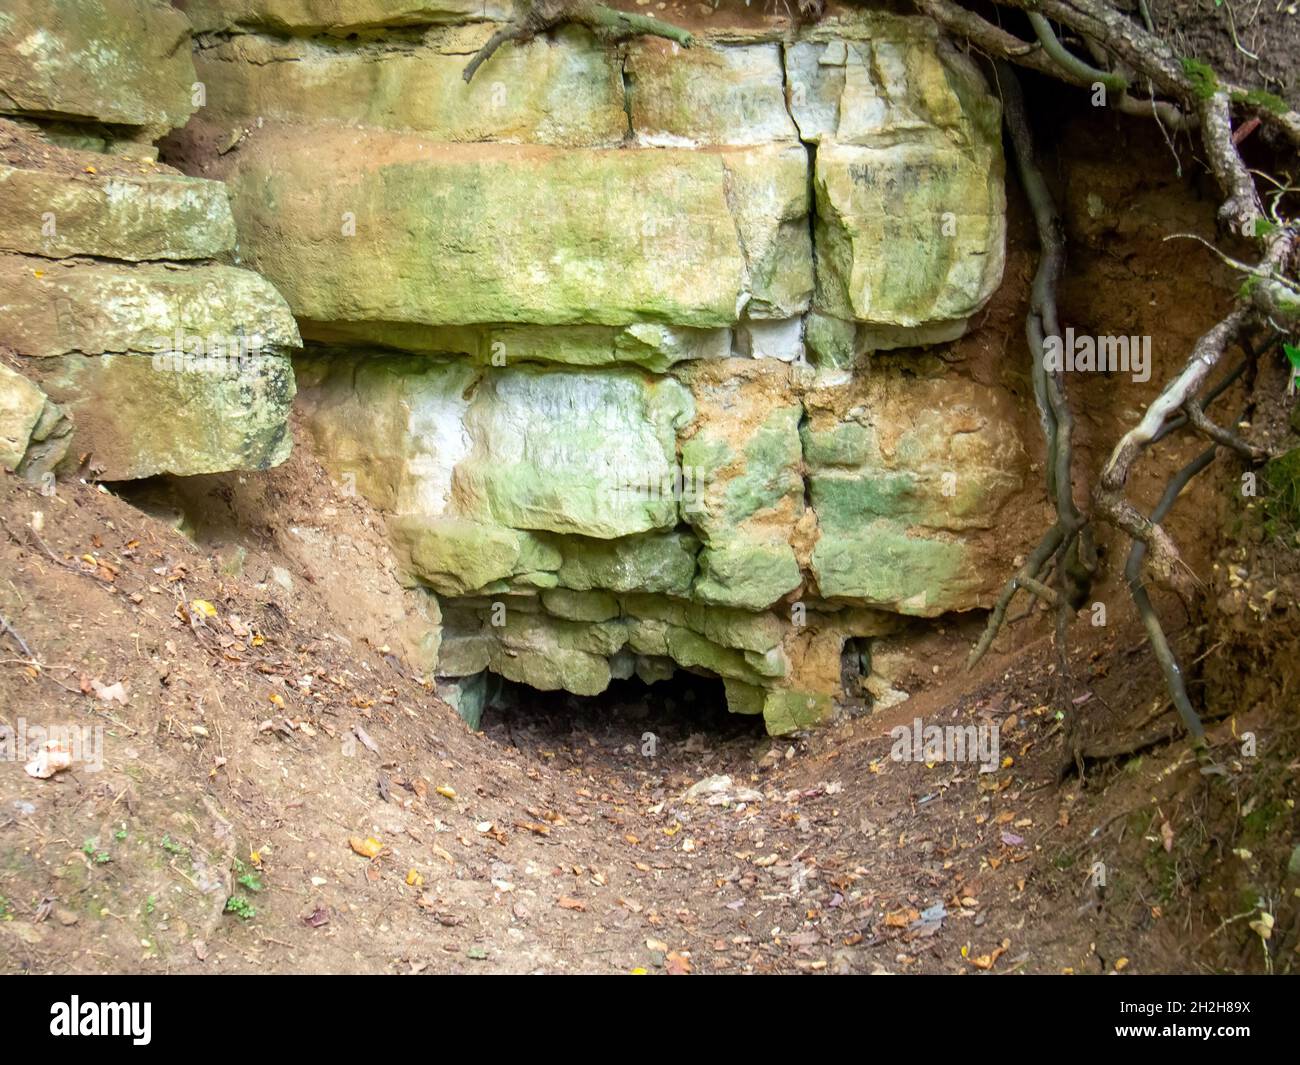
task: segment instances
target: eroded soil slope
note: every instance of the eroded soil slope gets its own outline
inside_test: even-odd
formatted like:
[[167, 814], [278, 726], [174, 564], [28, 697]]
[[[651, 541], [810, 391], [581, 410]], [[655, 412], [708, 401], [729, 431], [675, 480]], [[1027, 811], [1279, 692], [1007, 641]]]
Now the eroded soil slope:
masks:
[[[475, 735], [419, 681], [393, 647], [371, 645], [329, 605], [351, 581], [373, 597], [401, 594], [363, 550], [343, 570], [295, 568], [270, 535], [236, 567], [225, 550], [197, 547], [169, 525], [90, 485], [62, 483], [52, 498], [9, 476], [0, 483], [0, 611], [29, 649], [7, 634], [0, 669], [3, 722], [102, 726], [104, 768], [33, 779], [18, 761], [0, 762], [0, 961], [2, 971], [733, 972], [1082, 972], [1265, 968], [1255, 897], [1276, 921], [1267, 964], [1293, 965], [1297, 914], [1284, 868], [1294, 833], [1294, 737], [1246, 714], [1215, 725], [1216, 753], [1228, 776], [1206, 779], [1171, 733], [1171, 718], [1139, 634], [1122, 623], [1081, 632], [1072, 671], [1085, 721], [1104, 725], [1114, 751], [1092, 742], [1085, 783], [1066, 775], [1051, 648], [1041, 641], [965, 676], [958, 666], [978, 618], [935, 639], [930, 688], [895, 708], [793, 740], [773, 741], [706, 706], [708, 686], [620, 688], [599, 704], [540, 694], [517, 698]], [[891, 761], [890, 726], [927, 722], [1001, 725], [999, 766]], [[369, 514], [340, 495], [315, 499], [319, 523], [364, 543]], [[732, 782], [714, 802], [684, 797], [693, 784], [723, 774]], [[1266, 737], [1255, 760], [1237, 757], [1241, 731]]]

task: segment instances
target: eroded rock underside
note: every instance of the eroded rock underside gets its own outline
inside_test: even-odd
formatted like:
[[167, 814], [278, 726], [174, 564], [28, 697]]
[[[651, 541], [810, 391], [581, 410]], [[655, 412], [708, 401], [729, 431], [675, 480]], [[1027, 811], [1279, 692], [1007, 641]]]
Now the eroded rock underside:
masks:
[[[486, 675], [590, 696], [633, 674], [651, 682], [682, 668], [722, 677], [731, 711], [763, 715], [770, 732], [793, 732], [890, 686], [872, 667], [872, 643], [902, 638], [921, 619], [988, 606], [1022, 548], [1009, 517], [1040, 504], [1025, 445], [1032, 417], [998, 379], [946, 361], [949, 346], [972, 331], [1002, 280], [1006, 236], [999, 107], [978, 72], [923, 20], [869, 12], [833, 16], [807, 29], [712, 26], [689, 51], [657, 38], [610, 44], [577, 27], [498, 51], [467, 86], [461, 70], [509, 12], [475, 1], [188, 0], [183, 14], [148, 0], [113, 0], [93, 56], [69, 28], [88, 26], [79, 0], [19, 1], [0, 17], [0, 112], [13, 118], [0, 157], [0, 242], [0, 341], [23, 384], [0, 385], [0, 444], [7, 467], [79, 464], [105, 480], [265, 469], [287, 456], [289, 407], [297, 403], [325, 467], [382, 511], [406, 582], [435, 599], [442, 632], [419, 663], [474, 721]], [[155, 358], [195, 337], [257, 337], [259, 358], [216, 369]], [[152, 141], [172, 128], [163, 148], [192, 178], [158, 165]], [[26, 151], [25, 124], [55, 147]]]

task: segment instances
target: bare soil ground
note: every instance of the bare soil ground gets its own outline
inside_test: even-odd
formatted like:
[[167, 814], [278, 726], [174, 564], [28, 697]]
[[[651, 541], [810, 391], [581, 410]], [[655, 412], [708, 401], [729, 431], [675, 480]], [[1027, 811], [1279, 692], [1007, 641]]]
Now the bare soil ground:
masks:
[[[1295, 837], [1295, 742], [1270, 711], [1224, 718], [1214, 730], [1225, 778], [1205, 778], [1179, 741], [1148, 653], [1129, 623], [1079, 629], [1070, 678], [1078, 712], [1115, 750], [1090, 737], [1085, 780], [1066, 774], [1050, 641], [1032, 642], [965, 675], [958, 667], [978, 619], [948, 629], [928, 688], [892, 710], [799, 738], [773, 741], [710, 707], [708, 683], [621, 687], [597, 702], [527, 692], [472, 733], [393, 650], [364, 639], [331, 607], [331, 573], [297, 568], [291, 589], [267, 577], [272, 557], [293, 566], [268, 529], [235, 575], [225, 546], [199, 545], [95, 485], [63, 484], [52, 498], [11, 476], [0, 481], [0, 611], [29, 649], [6, 634], [0, 659], [0, 722], [102, 726], [104, 763], [34, 780], [17, 760], [0, 764], [0, 972], [22, 972], [948, 972], [1260, 971], [1266, 966], [1251, 891], [1266, 890], [1276, 927], [1267, 964], [1291, 968], [1299, 929], [1285, 863]], [[889, 728], [919, 716], [929, 723], [1000, 724], [1000, 766], [892, 761]], [[690, 785], [719, 774], [762, 797], [718, 806], [683, 798]], [[380, 598], [389, 577], [361, 553], [343, 577]], [[360, 503], [335, 497], [317, 503], [335, 512], [335, 539], [350, 519], [363, 542]], [[1242, 732], [1267, 736], [1256, 759], [1237, 757]], [[308, 475], [304, 447], [284, 478]]]
[[1295, 59], [1300, 46], [1300, 13], [1292, 0], [1157, 0], [1149, 5], [1156, 30], [1170, 40], [1180, 55], [1206, 62], [1217, 72], [1246, 87], [1264, 89], [1283, 97], [1294, 108], [1300, 100], [1300, 83], [1297, 79]]

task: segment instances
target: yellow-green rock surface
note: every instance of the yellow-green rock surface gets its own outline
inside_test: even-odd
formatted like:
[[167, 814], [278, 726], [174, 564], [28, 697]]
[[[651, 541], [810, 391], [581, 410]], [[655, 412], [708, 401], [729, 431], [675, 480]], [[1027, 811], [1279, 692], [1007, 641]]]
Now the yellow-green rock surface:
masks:
[[[157, 92], [176, 94], [178, 107], [103, 121], [156, 131], [182, 120], [194, 86], [195, 117], [167, 143], [203, 181], [167, 175], [0, 169], [0, 209], [16, 220], [0, 242], [0, 335], [69, 415], [95, 470], [107, 478], [264, 467], [284, 459], [293, 382], [314, 445], [333, 477], [381, 509], [404, 580], [438, 597], [441, 676], [467, 679], [486, 670], [540, 688], [596, 695], [616, 677], [660, 678], [679, 667], [722, 678], [733, 711], [761, 715], [772, 732], [793, 732], [828, 720], [871, 641], [904, 633], [905, 618], [987, 606], [1022, 547], [1005, 518], [1028, 484], [1021, 405], [988, 368], [923, 352], [958, 340], [1002, 281], [1006, 210], [997, 101], [973, 66], [922, 19], [857, 11], [785, 33], [721, 25], [688, 50], [652, 37], [616, 44], [575, 26], [499, 50], [466, 85], [463, 66], [511, 12], [481, 0], [182, 0], [198, 37], [195, 77], [164, 73]], [[255, 336], [266, 357], [225, 373], [151, 356], [228, 335]], [[36, 86], [59, 66], [43, 41]], [[118, 82], [131, 85], [135, 60], [119, 49]], [[0, 21], [0, 110], [5, 90], [5, 25]], [[161, 26], [180, 16], [135, 0]], [[288, 368], [301, 331], [311, 350]]]
[[[238, 153], [229, 178], [240, 243], [249, 263], [281, 289], [297, 316], [317, 321], [455, 325], [497, 323], [626, 325], [644, 321], [703, 328], [729, 325], [749, 301], [795, 311], [812, 296], [812, 268], [807, 221], [806, 156], [798, 146], [700, 151], [672, 149], [561, 150], [538, 146], [436, 144], [412, 134], [348, 130], [266, 134]], [[326, 184], [318, 181], [317, 149], [328, 144], [338, 160]], [[729, 193], [739, 185], [747, 192], [734, 208]]]
[[71, 448], [78, 457], [87, 456], [88, 467], [99, 478], [110, 481], [143, 478], [165, 473], [185, 476], [239, 469], [262, 470], [285, 461], [292, 444], [287, 421], [295, 389], [291, 363], [285, 355], [262, 355], [243, 366], [187, 370], [159, 367], [152, 356], [128, 355], [67, 355], [32, 363], [33, 373], [46, 392], [70, 415], [74, 426]]
[[163, 173], [123, 174], [65, 173], [0, 165], [0, 215], [6, 222], [0, 229], [0, 251], [21, 252], [53, 258], [84, 256], [132, 261], [207, 259], [234, 249], [236, 236], [225, 188], [219, 182]]
[[0, 342], [20, 355], [44, 357], [69, 353], [96, 354], [133, 352], [151, 355], [198, 340], [206, 351], [242, 331], [266, 350], [297, 348], [300, 342], [296, 326], [282, 298], [265, 279], [248, 270], [219, 265], [165, 266], [157, 263], [137, 266], [84, 261], [54, 262], [27, 256], [0, 255]]
[[141, 127], [157, 134], [184, 123], [193, 110], [191, 99], [195, 76], [189, 48], [190, 25], [186, 17], [162, 0], [8, 0], [0, 10], [0, 112]]

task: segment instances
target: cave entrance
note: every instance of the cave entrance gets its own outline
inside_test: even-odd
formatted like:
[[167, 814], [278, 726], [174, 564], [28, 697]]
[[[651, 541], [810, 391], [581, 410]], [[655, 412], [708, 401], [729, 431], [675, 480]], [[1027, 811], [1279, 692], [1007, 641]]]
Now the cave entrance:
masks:
[[737, 746], [749, 749], [767, 738], [762, 715], [740, 715], [727, 711], [723, 682], [718, 678], [678, 670], [669, 678], [648, 683], [636, 677], [613, 680], [605, 691], [595, 696], [579, 696], [563, 691], [541, 691], [489, 674], [489, 693], [484, 703], [480, 727], [491, 738], [526, 750], [566, 749], [576, 755], [599, 753], [618, 754], [621, 760], [660, 759], [674, 752], [699, 752], [705, 749]]

